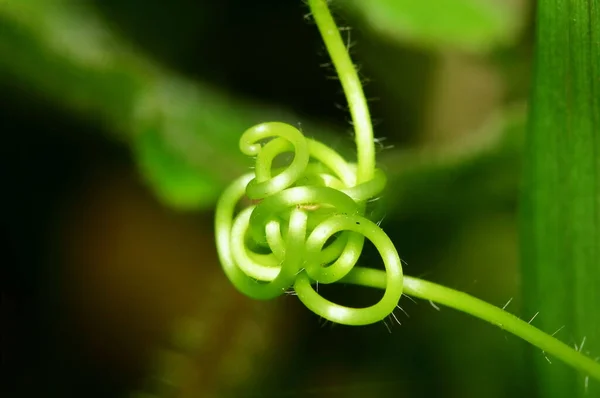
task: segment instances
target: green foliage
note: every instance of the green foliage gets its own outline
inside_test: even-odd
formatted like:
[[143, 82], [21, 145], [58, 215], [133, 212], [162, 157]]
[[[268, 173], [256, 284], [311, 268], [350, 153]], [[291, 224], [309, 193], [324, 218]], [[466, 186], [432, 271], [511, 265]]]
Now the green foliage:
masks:
[[[291, 122], [299, 119], [275, 107], [260, 106], [242, 99], [230, 98], [215, 88], [187, 80], [157, 66], [150, 60], [145, 58], [114, 32], [96, 14], [90, 4], [66, 0], [51, 2], [33, 1], [3, 2], [0, 6], [0, 70], [48, 98], [100, 121], [121, 140], [131, 143], [145, 178], [165, 203], [178, 208], [196, 209], [210, 207], [227, 182], [246, 167], [237, 151], [235, 133], [274, 115]], [[446, 7], [451, 14], [442, 13], [424, 3], [375, 1], [354, 3], [353, 7], [376, 26], [393, 35], [408, 36], [412, 41], [475, 47], [494, 43], [507, 32], [505, 12], [488, 4], [454, 0], [435, 6]], [[309, 123], [306, 127], [314, 135], [327, 139], [327, 130]], [[227, 159], [228, 168], [214, 168], [215, 161]], [[402, 27], [397, 33], [392, 27]]]
[[353, 10], [362, 17], [371, 28], [383, 35], [392, 39], [428, 47], [441, 48], [449, 46], [475, 51], [488, 50], [497, 44], [505, 44], [515, 35], [515, 19], [508, 5], [503, 3], [485, 0], [374, 0], [370, 1], [356, 0], [342, 0]]
[[[118, 139], [131, 144], [145, 179], [165, 203], [177, 208], [193, 209], [208, 208], [214, 204], [219, 193], [231, 179], [247, 166], [236, 149], [237, 141], [235, 133], [274, 115], [279, 119], [294, 122], [299, 119], [282, 109], [258, 105], [242, 99], [231, 98], [216, 88], [190, 81], [160, 67], [140, 54], [121, 37], [109, 29], [90, 4], [68, 0], [54, 2], [32, 1], [1, 3], [0, 8], [0, 70], [51, 100], [56, 101], [104, 124]], [[454, 0], [442, 5], [453, 12], [450, 16], [412, 2], [357, 2], [354, 6], [361, 15], [376, 19], [376, 25], [387, 29], [401, 18], [405, 18], [409, 36], [417, 41], [428, 40], [444, 45], [443, 37], [458, 45], [492, 44], [507, 27], [502, 27], [503, 14], [491, 6]], [[308, 123], [305, 128], [325, 140], [330, 135], [327, 129]], [[224, 168], [213, 167], [219, 161], [229, 165]], [[442, 21], [430, 22], [439, 15], [444, 15]]]
[[[154, 60], [142, 56], [100, 18], [90, 3], [67, 0], [53, 2], [35, 1], [0, 2], [0, 70], [6, 79], [23, 85], [43, 96], [102, 124], [119, 140], [131, 145], [144, 177], [162, 200], [170, 206], [183, 209], [207, 209], [214, 205], [219, 193], [231, 179], [247, 167], [237, 149], [237, 134], [249, 126], [274, 116], [295, 123], [299, 118], [276, 106], [266, 106], [241, 98], [233, 98], [217, 88], [187, 79], [157, 65]], [[326, 138], [329, 130], [309, 122], [305, 126], [316, 134]], [[227, 167], [214, 167], [223, 162]]]
[[[566, 330], [560, 333], [582, 350], [597, 355], [600, 350], [600, 288], [600, 165], [600, 45], [600, 0], [571, 1], [565, 0], [546, 0], [539, 3], [537, 18], [536, 70], [532, 96], [532, 114], [526, 152], [525, 185], [523, 207], [522, 265], [528, 309], [532, 312], [541, 312], [536, 322], [547, 330], [555, 330], [564, 325]], [[591, 382], [588, 388], [584, 379], [561, 365], [548, 366], [543, 357], [537, 357], [536, 371], [544, 397], [585, 396], [599, 396], [600, 384]]]

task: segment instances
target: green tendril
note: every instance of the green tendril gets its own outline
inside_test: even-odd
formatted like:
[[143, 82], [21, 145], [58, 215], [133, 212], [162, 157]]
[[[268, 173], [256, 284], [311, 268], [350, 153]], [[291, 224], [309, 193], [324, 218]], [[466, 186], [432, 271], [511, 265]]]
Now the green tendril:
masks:
[[[600, 381], [600, 364], [511, 314], [467, 294], [419, 279], [403, 276], [401, 261], [393, 243], [380, 227], [365, 216], [368, 201], [380, 195], [386, 184], [385, 174], [375, 167], [373, 132], [364, 94], [357, 74], [341, 38], [340, 34], [324, 0], [308, 0], [309, 5], [345, 91], [354, 123], [358, 158], [357, 165], [349, 163], [330, 147], [306, 137], [296, 127], [278, 122], [263, 123], [246, 130], [240, 140], [240, 151], [256, 159], [254, 171], [239, 178], [228, 187], [218, 201], [215, 219], [217, 249], [224, 272], [235, 287], [249, 297], [262, 300], [273, 299], [293, 289], [301, 301], [313, 312], [330, 321], [347, 325], [367, 325], [383, 320], [393, 312], [403, 293], [454, 308], [494, 324], [518, 336]], [[313, 285], [343, 283], [385, 290], [382, 298], [370, 307], [354, 308], [332, 302], [319, 295]], [[370, 240], [381, 256], [385, 271], [357, 266], [366, 238]], [[284, 153], [293, 153], [293, 160], [285, 167], [274, 167], [275, 158]], [[240, 211], [237, 206], [245, 199], [253, 203]]]

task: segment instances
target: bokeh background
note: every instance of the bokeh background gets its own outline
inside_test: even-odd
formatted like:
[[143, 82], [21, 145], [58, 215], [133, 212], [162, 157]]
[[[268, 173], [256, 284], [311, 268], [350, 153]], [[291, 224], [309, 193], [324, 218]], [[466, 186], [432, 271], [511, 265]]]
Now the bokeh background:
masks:
[[[359, 328], [325, 324], [290, 295], [268, 302], [255, 302], [234, 291], [221, 271], [215, 252], [212, 220], [215, 200], [227, 182], [251, 165], [237, 151], [237, 140], [245, 129], [260, 121], [283, 120], [352, 157], [352, 133], [345, 101], [306, 5], [301, 1], [208, 1], [8, 0], [0, 3], [0, 129], [2, 133], [3, 212], [2, 307], [4, 397], [95, 397], [528, 397], [536, 396], [524, 360], [526, 355], [542, 355], [506, 332], [458, 312], [404, 299], [397, 314], [401, 326], [392, 321]], [[378, 160], [389, 176], [382, 226], [392, 238], [406, 264], [404, 272], [454, 287], [503, 307], [529, 320], [521, 310], [516, 221], [522, 141], [529, 84], [533, 23], [531, 0], [456, 0], [411, 2], [340, 0], [332, 4], [346, 36], [365, 83], [379, 139]], [[330, 292], [343, 298], [373, 299], [373, 293], [333, 286]]]

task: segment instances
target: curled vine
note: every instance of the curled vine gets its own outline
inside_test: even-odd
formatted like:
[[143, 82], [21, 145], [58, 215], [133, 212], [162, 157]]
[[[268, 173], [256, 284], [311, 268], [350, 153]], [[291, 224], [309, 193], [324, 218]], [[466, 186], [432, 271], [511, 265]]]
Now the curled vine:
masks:
[[[246, 130], [240, 140], [240, 151], [256, 160], [254, 171], [235, 180], [223, 193], [217, 205], [215, 220], [217, 250], [225, 274], [238, 290], [251, 298], [263, 300], [276, 298], [293, 288], [298, 297], [311, 311], [332, 322], [349, 325], [365, 325], [381, 321], [393, 312], [403, 294], [427, 300], [465, 312], [505, 329], [590, 376], [600, 381], [600, 364], [510, 313], [467, 294], [420, 279], [403, 275], [400, 258], [394, 244], [377, 224], [366, 216], [367, 202], [382, 193], [386, 183], [385, 173], [375, 167], [374, 139], [369, 112], [360, 81], [325, 0], [308, 0], [309, 6], [337, 72], [347, 98], [355, 129], [357, 164], [349, 162], [331, 148], [317, 141], [306, 137], [296, 127], [278, 122], [263, 123]], [[332, 302], [321, 296], [313, 285], [345, 283], [385, 290], [383, 297], [373, 305], [363, 308], [354, 308]], [[381, 256], [386, 270], [357, 266], [366, 239], [371, 241]], [[286, 167], [274, 167], [278, 155], [292, 152], [294, 158]], [[251, 203], [240, 210], [240, 203]]]

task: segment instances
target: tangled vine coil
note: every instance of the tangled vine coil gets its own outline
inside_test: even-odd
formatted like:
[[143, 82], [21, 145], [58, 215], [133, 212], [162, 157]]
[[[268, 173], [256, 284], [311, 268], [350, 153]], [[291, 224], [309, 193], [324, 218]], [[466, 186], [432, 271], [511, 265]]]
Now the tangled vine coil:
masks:
[[[356, 168], [331, 148], [315, 140], [307, 138], [293, 126], [278, 122], [268, 122], [249, 128], [241, 137], [240, 148], [244, 154], [256, 157], [255, 172], [240, 177], [224, 192], [218, 204], [216, 218], [217, 249], [226, 275], [239, 291], [255, 299], [269, 299], [277, 297], [292, 288], [303, 303], [315, 313], [332, 322], [351, 325], [363, 325], [376, 322], [388, 316], [395, 308], [402, 294], [403, 278], [401, 263], [394, 245], [377, 224], [365, 217], [366, 201], [380, 194], [387, 182], [384, 173], [376, 168], [373, 179], [357, 185]], [[371, 241], [380, 253], [385, 267], [386, 289], [380, 301], [367, 308], [353, 308], [334, 303], [321, 296], [311, 285], [341, 282], [369, 285], [367, 274], [376, 278], [382, 278], [383, 271], [355, 266], [362, 252], [365, 237]], [[293, 159], [287, 167], [280, 169], [272, 168], [276, 156], [292, 151]], [[236, 213], [237, 204], [245, 197], [255, 202]]]
[[[369, 112], [359, 79], [325, 0], [307, 0], [344, 89], [355, 128], [358, 160], [356, 165], [349, 163], [333, 149], [317, 141], [307, 138], [295, 127], [279, 122], [262, 123], [249, 129], [241, 136], [240, 148], [243, 153], [256, 158], [255, 171], [241, 177], [227, 188], [217, 203], [215, 220], [217, 249], [223, 269], [234, 286], [243, 293], [255, 299], [272, 299], [292, 288], [303, 303], [315, 313], [332, 322], [350, 325], [364, 325], [380, 321], [392, 313], [404, 291], [408, 295], [451, 307], [492, 323], [518, 336], [600, 381], [600, 365], [596, 361], [502, 309], [462, 292], [420, 279], [403, 275], [400, 259], [394, 245], [378, 225], [365, 216], [368, 200], [377, 197], [385, 186], [386, 178], [383, 172], [375, 168], [373, 135]], [[337, 282], [348, 283], [385, 290], [380, 302], [365, 308], [353, 308], [334, 303], [321, 296], [311, 285]], [[367, 237], [377, 249], [383, 260], [385, 271], [356, 266]], [[293, 152], [293, 159], [288, 166], [281, 168], [274, 167], [276, 156]], [[252, 201], [246, 208], [238, 209], [244, 198]]]

